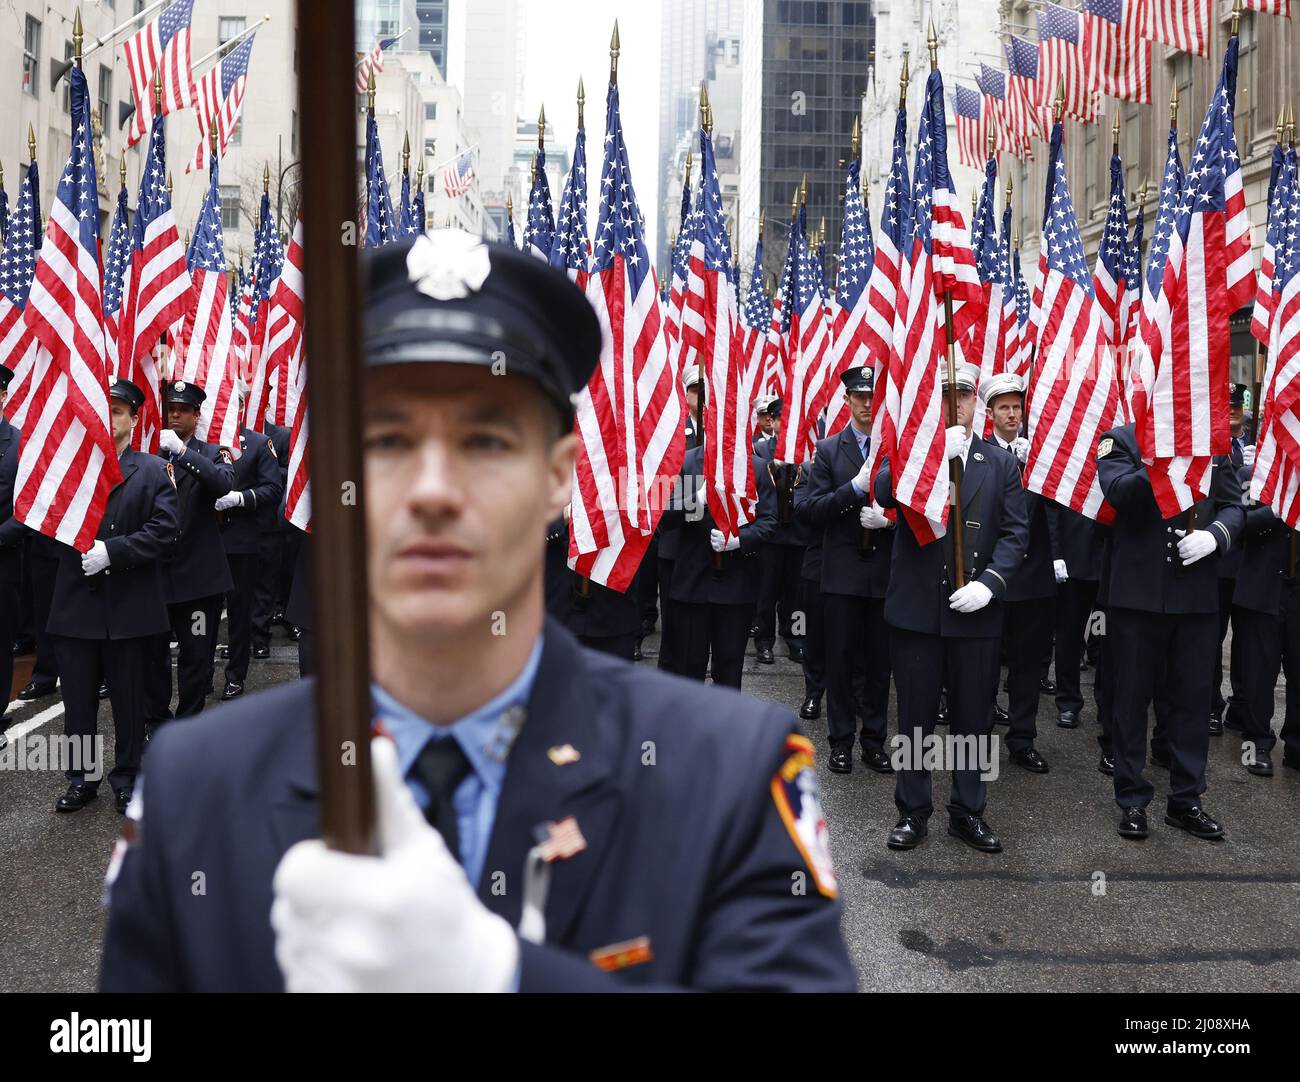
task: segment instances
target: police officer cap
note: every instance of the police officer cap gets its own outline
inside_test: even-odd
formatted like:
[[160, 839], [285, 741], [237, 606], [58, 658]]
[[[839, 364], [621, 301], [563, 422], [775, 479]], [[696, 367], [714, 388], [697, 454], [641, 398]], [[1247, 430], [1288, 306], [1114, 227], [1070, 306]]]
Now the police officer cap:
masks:
[[1245, 384], [1235, 383], [1230, 385], [1230, 406], [1244, 406], [1246, 388]]
[[145, 402], [145, 395], [135, 384], [127, 380], [118, 377], [110, 388], [110, 396], [126, 403], [131, 411], [132, 415], [136, 415]]
[[756, 407], [756, 413], [769, 416], [773, 418], [781, 417], [782, 401], [779, 396], [773, 395], [764, 395], [759, 398]]
[[1002, 372], [991, 377], [979, 387], [979, 395], [986, 405], [991, 403], [995, 397], [1005, 394], [1016, 394], [1023, 395], [1024, 387], [1021, 378], [1014, 373]]
[[868, 392], [872, 390], [873, 376], [873, 369], [859, 366], [846, 369], [840, 377], [844, 385], [846, 393], [861, 392]]
[[505, 245], [487, 244], [464, 231], [445, 229], [402, 240], [366, 254], [363, 270], [367, 291], [363, 325], [365, 360], [368, 367], [425, 362], [457, 363], [489, 367], [500, 364], [503, 372], [531, 378], [567, 418], [572, 414], [572, 397], [586, 385], [599, 360], [602, 332], [591, 304], [567, 275], [534, 256]]
[[166, 383], [166, 397], [169, 402], [183, 404], [198, 409], [202, 406], [206, 398], [206, 392], [196, 384], [184, 381], [175, 381]]
[[[959, 389], [975, 391], [978, 385], [980, 372], [976, 366], [965, 363], [960, 363], [955, 366], [956, 385]], [[947, 363], [940, 363], [941, 384], [946, 387], [949, 381]]]
[[0, 390], [7, 390], [14, 376], [14, 372], [5, 365], [0, 364]]
[[688, 367], [683, 376], [683, 384], [685, 389], [689, 389], [699, 383], [701, 378], [700, 366], [696, 363]]

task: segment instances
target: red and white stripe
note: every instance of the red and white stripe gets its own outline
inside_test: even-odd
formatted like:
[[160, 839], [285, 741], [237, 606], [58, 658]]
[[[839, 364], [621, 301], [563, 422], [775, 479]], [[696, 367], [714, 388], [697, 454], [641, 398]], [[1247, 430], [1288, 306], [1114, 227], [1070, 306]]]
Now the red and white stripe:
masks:
[[1243, 0], [1243, 9], [1290, 18], [1291, 13], [1290, 8], [1290, 0]]
[[196, 83], [195, 115], [199, 131], [199, 140], [192, 157], [186, 166], [186, 174], [204, 168], [209, 148], [210, 131], [215, 123], [218, 135], [218, 155], [223, 158], [239, 121], [247, 85], [247, 74], [241, 75], [237, 79], [228, 98], [221, 95], [221, 63], [219, 62]]
[[285, 517], [295, 527], [306, 532], [311, 532], [311, 494], [309, 476], [309, 465], [308, 410], [306, 404], [306, 363], [301, 363], [298, 367], [295, 383], [295, 399], [302, 404], [295, 414], [290, 436], [286, 489]]
[[1196, 55], [1208, 56], [1209, 31], [1211, 24], [1211, 0], [1137, 0], [1141, 8], [1141, 35], [1147, 38]]
[[1141, 0], [1120, 0], [1122, 7], [1121, 21], [1118, 26], [1109, 20], [1083, 11], [1088, 43], [1085, 50], [1093, 66], [1092, 84], [1104, 94], [1130, 101], [1149, 104], [1151, 100], [1151, 71], [1152, 49], [1150, 40], [1144, 36], [1140, 8]]
[[303, 247], [303, 222], [299, 215], [280, 274], [271, 296], [265, 321], [265, 345], [252, 381], [245, 425], [256, 431], [262, 431], [262, 421], [269, 407], [273, 411], [274, 423], [282, 427], [292, 425], [291, 412], [296, 403], [294, 374], [291, 370], [295, 358], [301, 351], [304, 324]]
[[1086, 30], [1080, 33], [1081, 44], [1077, 46], [1063, 39], [1052, 37], [1041, 38], [1039, 46], [1039, 76], [1036, 81], [1038, 96], [1037, 105], [1051, 112], [1059, 89], [1064, 84], [1066, 114], [1085, 123], [1090, 123], [1095, 120], [1100, 108], [1100, 94], [1093, 83], [1085, 49], [1087, 37]]
[[148, 134], [154, 115], [154, 85], [156, 72], [162, 71], [161, 113], [165, 115], [196, 105], [196, 96], [191, 67], [191, 34], [189, 25], [182, 26], [163, 48], [159, 31], [160, 14], [125, 43], [124, 48], [128, 73], [136, 108], [131, 118], [127, 139], [128, 146], [133, 146]]

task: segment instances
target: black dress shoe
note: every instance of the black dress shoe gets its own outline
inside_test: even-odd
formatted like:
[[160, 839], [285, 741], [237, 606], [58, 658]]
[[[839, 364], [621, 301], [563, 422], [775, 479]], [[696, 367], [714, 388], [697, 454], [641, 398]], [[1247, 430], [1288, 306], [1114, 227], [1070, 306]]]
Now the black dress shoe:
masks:
[[759, 634], [759, 627], [756, 622], [751, 624], [748, 633], [748, 637], [752, 638]]
[[109, 696], [109, 692], [107, 684], [101, 684], [98, 690], [98, 697], [101, 701], [106, 700]]
[[227, 681], [221, 695], [221, 701], [227, 701], [240, 696], [244, 693], [244, 688], [243, 684], [231, 682]]
[[861, 751], [860, 756], [861, 761], [873, 771], [883, 774], [893, 774], [893, 768], [889, 756], [881, 750], [871, 750], [864, 747]]
[[59, 812], [77, 812], [97, 797], [97, 785], [73, 782], [57, 802], [55, 810]]
[[820, 717], [820, 702], [817, 698], [809, 697], [804, 700], [801, 706], [799, 712], [800, 717], [807, 720], [814, 720]]
[[1046, 677], [1041, 677], [1039, 683], [1039, 689], [1041, 694], [1048, 695], [1055, 695], [1057, 690], [1056, 684], [1050, 679]]
[[951, 816], [947, 833], [958, 838], [971, 847], [981, 852], [996, 853], [1002, 850], [1001, 843], [981, 817], [963, 814]]
[[1219, 736], [1223, 735], [1224, 727], [1222, 719], [1212, 714], [1209, 721], [1209, 734], [1212, 736]]
[[229, 646], [226, 644], [219, 644], [215, 649], [215, 656], [224, 660], [229, 658]]
[[55, 694], [57, 688], [56, 684], [38, 684], [33, 680], [18, 692], [17, 701], [28, 702]]
[[287, 632], [287, 637], [292, 641], [297, 642], [301, 640], [302, 632], [300, 628], [296, 626], [290, 625]]
[[798, 645], [793, 645], [789, 646], [789, 659], [796, 663], [802, 663], [804, 659], [804, 648]]
[[1247, 763], [1246, 768], [1249, 773], [1264, 777], [1273, 777], [1274, 769], [1270, 753], [1257, 751], [1253, 754], [1253, 761]]
[[889, 834], [887, 842], [888, 848], [896, 850], [908, 850], [916, 848], [928, 833], [926, 820], [916, 816], [903, 816]]
[[1059, 711], [1058, 718], [1058, 726], [1062, 728], [1073, 729], [1078, 727], [1078, 716], [1077, 712], [1070, 710]]
[[831, 772], [842, 774], [850, 774], [852, 769], [851, 760], [851, 746], [832, 747], [828, 765]]
[[1150, 759], [1152, 763], [1166, 770], [1170, 769], [1170, 760], [1167, 753], [1158, 753], [1153, 747], [1150, 752]]
[[775, 658], [772, 648], [766, 646], [764, 647], [759, 647], [756, 652], [756, 659], [758, 663], [770, 665], [774, 663]]
[[1122, 809], [1121, 818], [1116, 831], [1121, 837], [1138, 840], [1147, 838], [1149, 833], [1146, 812], [1142, 807], [1129, 807]]
[[1041, 774], [1049, 772], [1050, 766], [1035, 748], [1031, 746], [1027, 748], [1010, 751], [1010, 758], [1012, 762], [1030, 772]]
[[13, 650], [15, 656], [22, 656], [36, 652], [36, 642], [32, 639], [24, 637], [14, 639]]
[[1295, 753], [1288, 747], [1284, 752], [1282, 760], [1284, 766], [1288, 768], [1300, 771], [1300, 756]]
[[993, 715], [994, 723], [1000, 725], [1009, 725], [1009, 713], [1005, 710], [995, 701], [993, 705]]
[[1113, 755], [1102, 753], [1099, 760], [1098, 766], [1098, 770], [1105, 775], [1113, 776], [1115, 772], [1115, 760]]
[[1182, 813], [1165, 812], [1165, 823], [1184, 830], [1195, 837], [1207, 840], [1223, 839], [1224, 833], [1222, 826], [1210, 816], [1199, 806], [1193, 806]]
[[129, 786], [115, 791], [115, 810], [120, 814], [125, 814], [133, 796], [133, 790]]
[[270, 655], [270, 648], [266, 645], [258, 645], [253, 648], [252, 656], [257, 659], [269, 659]]

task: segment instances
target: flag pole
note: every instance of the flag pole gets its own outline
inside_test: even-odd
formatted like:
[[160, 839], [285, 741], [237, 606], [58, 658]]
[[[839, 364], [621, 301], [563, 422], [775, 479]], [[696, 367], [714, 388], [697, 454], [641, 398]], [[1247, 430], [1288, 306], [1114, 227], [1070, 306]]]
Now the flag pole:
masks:
[[[367, 52], [354, 61], [353, 65], [354, 71], [360, 68], [370, 54]], [[392, 39], [391, 38], [390, 46], [396, 43], [409, 32], [412, 28], [408, 26]]]
[[[355, 73], [352, 61], [353, 4], [298, 3], [297, 42], [300, 55], [312, 57], [314, 78], [299, 80], [298, 106], [304, 129], [313, 133], [303, 146], [301, 217], [305, 248], [313, 254], [303, 267], [305, 298], [304, 349], [312, 364], [306, 392], [313, 431], [329, 436], [310, 440], [313, 529], [320, 540], [312, 546], [310, 586], [318, 666], [314, 694], [321, 833], [329, 848], [352, 853], [372, 852], [374, 813], [369, 751], [370, 687], [366, 577], [356, 572], [366, 564], [361, 417], [357, 396], [365, 387], [361, 377], [358, 263], [355, 247], [344, 243], [337, 223], [356, 217]], [[358, 493], [355, 501], [338, 498], [345, 490]]]
[[[116, 26], [82, 53], [82, 57], [87, 56], [114, 40], [117, 34], [143, 19], [164, 4], [167, 0], [156, 0]], [[50, 63], [51, 83], [51, 90], [56, 89], [59, 82], [73, 66], [73, 61], [52, 59]], [[76, 33], [76, 27], [74, 21], [74, 38]], [[84, 41], [84, 29], [82, 33]]]

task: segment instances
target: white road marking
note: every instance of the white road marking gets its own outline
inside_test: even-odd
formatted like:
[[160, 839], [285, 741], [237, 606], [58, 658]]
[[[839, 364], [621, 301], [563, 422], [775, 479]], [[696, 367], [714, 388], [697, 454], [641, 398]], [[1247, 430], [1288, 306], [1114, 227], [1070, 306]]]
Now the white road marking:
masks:
[[64, 713], [64, 704], [60, 701], [7, 731], [5, 735], [14, 743], [27, 734], [43, 726]]

